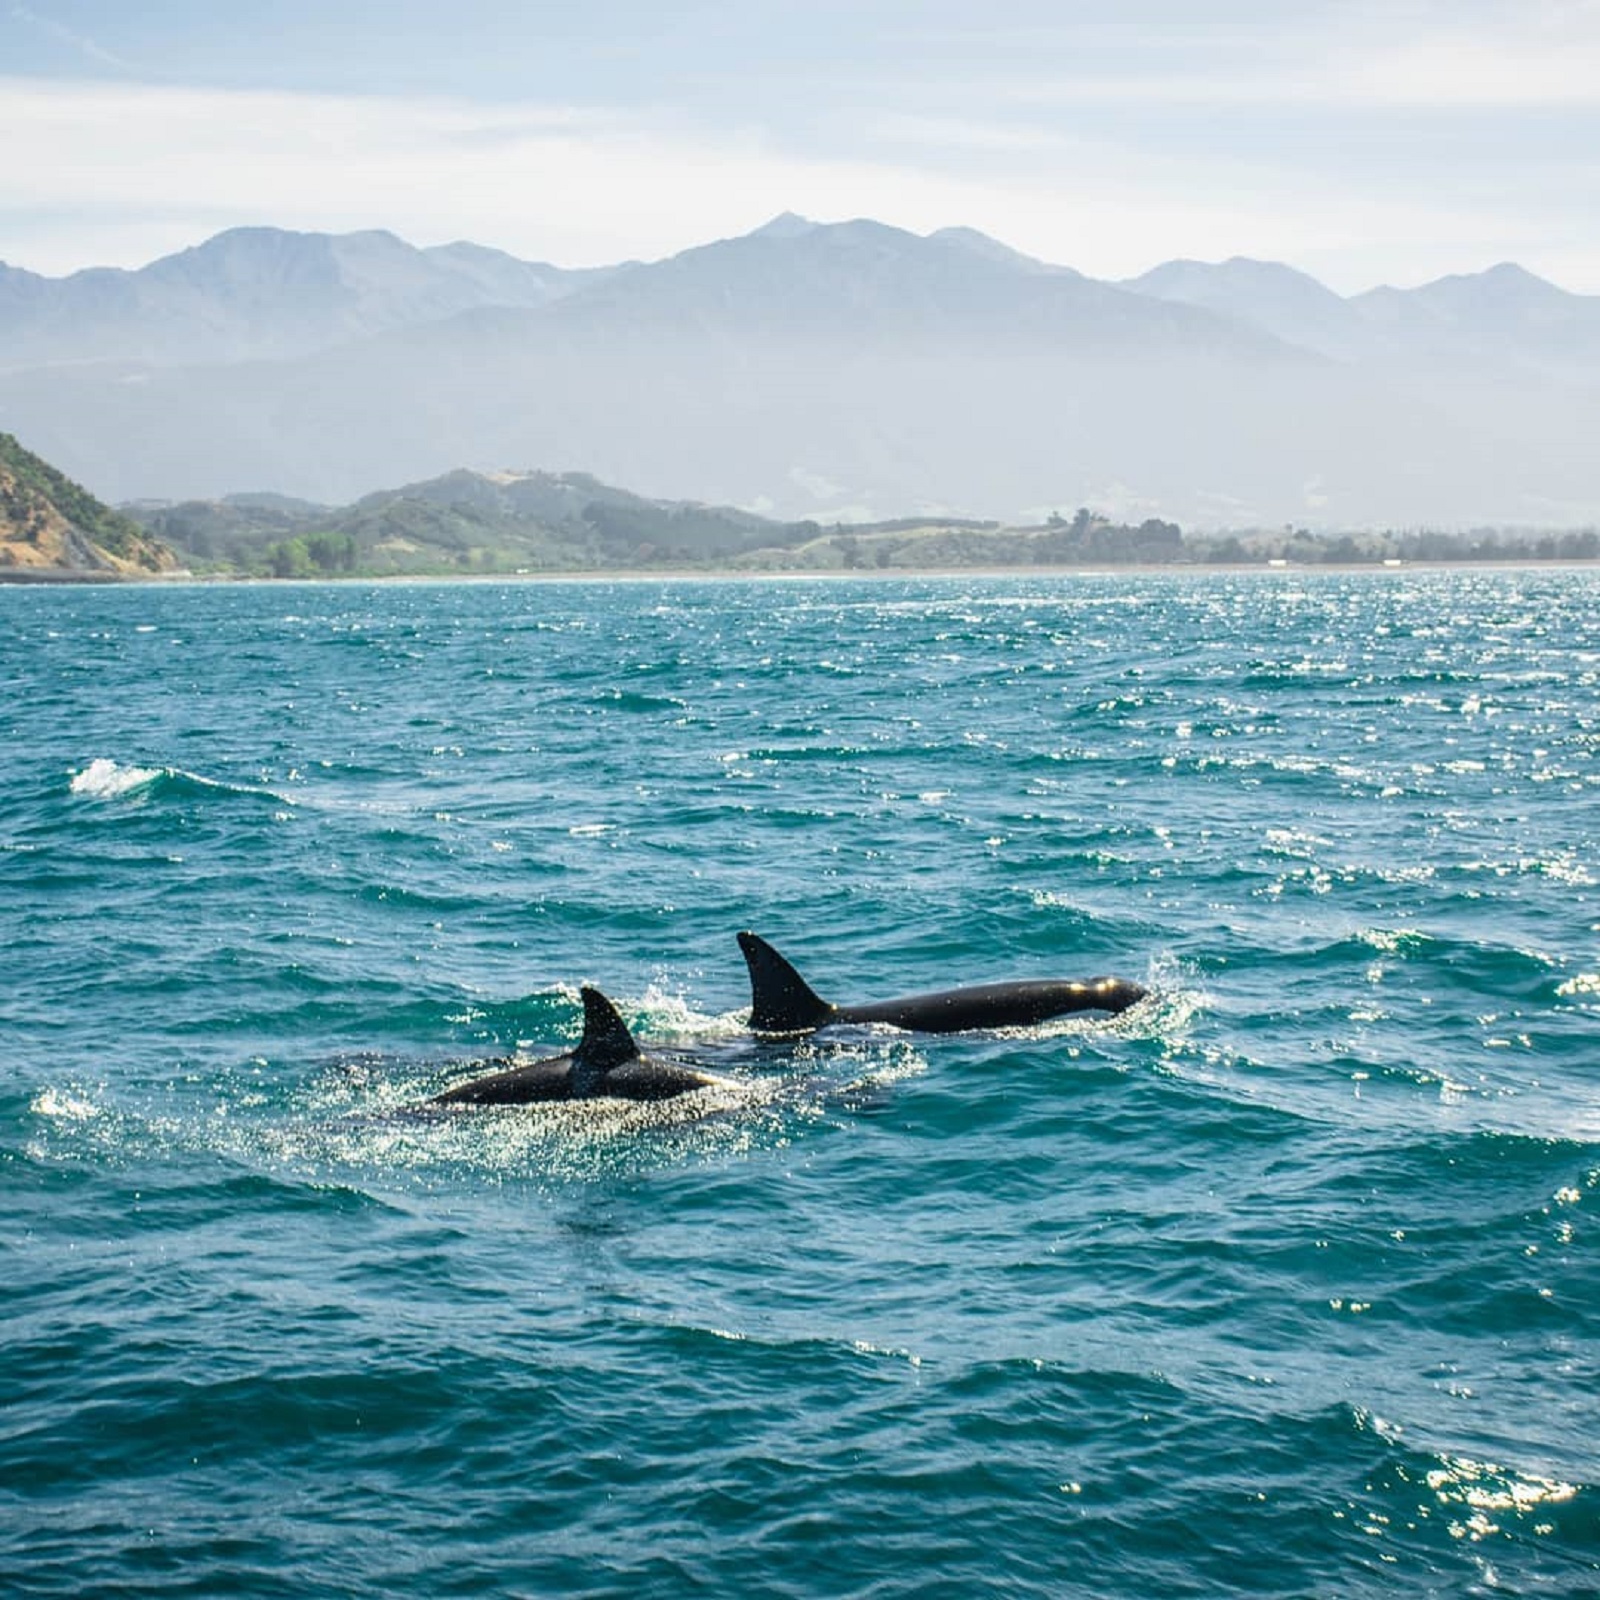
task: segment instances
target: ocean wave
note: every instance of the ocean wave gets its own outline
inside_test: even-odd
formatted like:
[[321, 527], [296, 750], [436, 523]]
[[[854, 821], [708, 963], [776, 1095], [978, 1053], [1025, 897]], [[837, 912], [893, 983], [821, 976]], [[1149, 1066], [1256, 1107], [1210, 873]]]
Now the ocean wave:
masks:
[[295, 805], [294, 799], [262, 785], [246, 785], [212, 779], [177, 766], [144, 767], [106, 757], [97, 757], [71, 776], [69, 787], [71, 794], [98, 801], [178, 795], [217, 796], [244, 796], [269, 799], [281, 805]]
[[98, 799], [112, 799], [136, 792], [171, 774], [172, 768], [148, 768], [121, 764], [109, 758], [99, 757], [91, 761], [87, 767], [71, 776], [70, 787], [71, 793]]

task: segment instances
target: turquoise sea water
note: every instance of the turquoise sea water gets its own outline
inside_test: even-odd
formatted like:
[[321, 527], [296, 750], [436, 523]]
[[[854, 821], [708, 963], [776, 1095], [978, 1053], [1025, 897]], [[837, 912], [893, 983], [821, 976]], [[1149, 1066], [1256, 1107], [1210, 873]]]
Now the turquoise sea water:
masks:
[[[1600, 578], [1584, 572], [0, 590], [1, 1269], [0, 1589], [33, 1595], [831, 1595], [1600, 1594]], [[855, 1028], [786, 1049], [748, 1041], [737, 928], [761, 931], [834, 1000], [1011, 977], [1127, 975], [1154, 993], [1122, 1018], [940, 1039]], [[404, 1108], [492, 1055], [569, 1047], [581, 981], [606, 989], [644, 1042], [708, 1061], [733, 1087], [654, 1108], [590, 1104], [418, 1117]]]

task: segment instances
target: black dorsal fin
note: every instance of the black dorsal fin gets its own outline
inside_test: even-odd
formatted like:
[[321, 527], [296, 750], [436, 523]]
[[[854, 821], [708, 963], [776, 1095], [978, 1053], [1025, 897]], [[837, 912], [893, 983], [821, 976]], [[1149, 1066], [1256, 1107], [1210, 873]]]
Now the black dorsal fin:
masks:
[[737, 936], [749, 970], [752, 996], [750, 1026], [754, 1031], [778, 1034], [804, 1032], [821, 1026], [834, 1018], [836, 1008], [818, 996], [785, 958], [759, 936], [742, 930]]
[[592, 1091], [592, 1086], [608, 1071], [640, 1056], [641, 1052], [623, 1019], [608, 998], [596, 988], [585, 986], [580, 990], [585, 1012], [583, 1037], [572, 1055], [572, 1076], [574, 1090], [580, 1094]]

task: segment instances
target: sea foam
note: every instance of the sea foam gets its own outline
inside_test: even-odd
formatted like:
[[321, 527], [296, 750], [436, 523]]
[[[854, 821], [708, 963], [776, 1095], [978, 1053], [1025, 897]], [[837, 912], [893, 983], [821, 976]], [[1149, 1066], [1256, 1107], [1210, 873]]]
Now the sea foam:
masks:
[[72, 793], [99, 799], [115, 798], [146, 786], [162, 775], [164, 769], [123, 765], [109, 758], [100, 757], [91, 761], [85, 769], [73, 775], [70, 786]]

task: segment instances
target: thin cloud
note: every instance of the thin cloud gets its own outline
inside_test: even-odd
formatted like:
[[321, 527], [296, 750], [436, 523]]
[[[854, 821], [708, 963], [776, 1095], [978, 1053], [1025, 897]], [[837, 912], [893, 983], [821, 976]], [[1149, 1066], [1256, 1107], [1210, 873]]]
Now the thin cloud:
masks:
[[1347, 66], [1334, 80], [1334, 91], [1366, 105], [1483, 110], [1549, 110], [1559, 108], [1600, 109], [1600, 41], [1586, 38], [1564, 42], [1530, 42], [1459, 37], [1413, 43]]
[[26, 6], [13, 3], [8, 10], [13, 18], [68, 46], [93, 62], [123, 71], [134, 71], [132, 64], [101, 46], [92, 38], [73, 29], [55, 19], [41, 16]]
[[[1134, 27], [1073, 21], [1008, 29], [997, 20], [980, 35], [948, 35], [913, 87], [925, 105], [933, 94], [958, 95], [958, 104], [1111, 107], [1124, 111], [1229, 108], [1242, 113], [1263, 107], [1505, 110], [1600, 107], [1600, 4], [1595, 0], [1516, 0], [1516, 4], [1401, 3], [1285, 8], [1272, 22], [1190, 18], [1171, 12]], [[899, 86], [891, 72], [881, 86], [891, 95]]]
[[1188, 110], [1230, 110], [1247, 114], [1287, 108], [1322, 112], [1392, 110], [1538, 111], [1563, 110], [1600, 111], [1600, 43], [1563, 46], [1503, 45], [1465, 38], [1385, 48], [1366, 52], [1342, 51], [1318, 61], [1221, 65], [1210, 70], [1049, 72], [1045, 74], [972, 75], [949, 84], [949, 98], [995, 107], [1114, 109], [1122, 113], [1150, 110], [1169, 116]]

